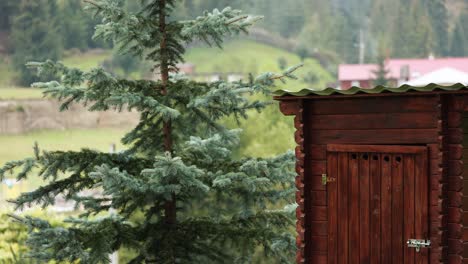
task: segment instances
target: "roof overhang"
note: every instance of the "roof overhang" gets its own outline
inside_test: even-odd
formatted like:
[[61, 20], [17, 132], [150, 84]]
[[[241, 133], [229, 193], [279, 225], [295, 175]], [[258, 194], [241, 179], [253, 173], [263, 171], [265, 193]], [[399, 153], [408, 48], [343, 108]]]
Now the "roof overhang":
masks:
[[346, 90], [341, 90], [333, 88], [328, 88], [323, 90], [309, 89], [303, 89], [298, 91], [278, 90], [273, 93], [275, 100], [286, 100], [323, 98], [354, 97], [385, 96], [419, 95], [424, 95], [448, 93], [453, 94], [468, 94], [468, 86], [460, 83], [448, 86], [446, 86], [432, 83], [423, 87], [404, 85], [395, 88], [382, 86], [377, 86], [371, 89], [356, 87], [352, 87]]

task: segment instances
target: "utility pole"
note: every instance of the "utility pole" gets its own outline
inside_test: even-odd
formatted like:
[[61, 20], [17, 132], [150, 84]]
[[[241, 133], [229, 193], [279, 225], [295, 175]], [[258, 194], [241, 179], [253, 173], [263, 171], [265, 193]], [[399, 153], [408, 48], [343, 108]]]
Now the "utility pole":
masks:
[[366, 48], [364, 36], [364, 32], [362, 28], [360, 28], [359, 33], [359, 64], [363, 64], [364, 62], [365, 50]]
[[366, 50], [367, 48], [366, 43], [367, 45], [366, 39], [370, 39], [371, 33], [371, 29], [370, 31], [372, 21], [371, 20], [369, 16], [366, 16], [361, 26], [360, 25], [359, 42], [359, 64], [363, 64], [365, 61]]

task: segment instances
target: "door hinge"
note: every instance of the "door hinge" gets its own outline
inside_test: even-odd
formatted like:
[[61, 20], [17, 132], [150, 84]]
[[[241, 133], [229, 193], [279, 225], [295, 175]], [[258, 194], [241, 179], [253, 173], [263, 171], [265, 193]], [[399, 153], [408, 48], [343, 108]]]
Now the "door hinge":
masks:
[[415, 248], [416, 250], [416, 252], [420, 252], [421, 247], [422, 248], [426, 248], [430, 247], [431, 243], [431, 241], [429, 240], [413, 239], [409, 239], [407, 242], [407, 246], [411, 248]]
[[327, 183], [334, 182], [336, 182], [336, 178], [328, 177], [327, 174], [322, 174], [322, 185], [327, 185]]

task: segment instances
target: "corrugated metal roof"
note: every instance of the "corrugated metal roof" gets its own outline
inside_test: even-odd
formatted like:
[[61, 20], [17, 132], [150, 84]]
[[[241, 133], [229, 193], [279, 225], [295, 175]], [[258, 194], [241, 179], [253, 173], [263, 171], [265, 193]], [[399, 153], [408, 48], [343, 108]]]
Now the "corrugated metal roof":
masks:
[[303, 89], [299, 91], [278, 90], [273, 93], [276, 96], [314, 96], [318, 95], [320, 96], [343, 95], [366, 94], [393, 93], [418, 92], [445, 91], [451, 91], [468, 90], [468, 86], [460, 83], [448, 86], [439, 85], [432, 83], [426, 86], [420, 87], [405, 85], [395, 88], [380, 86], [371, 89], [365, 88], [356, 87], [354, 86], [347, 90], [340, 90], [333, 88], [328, 88], [324, 90]]

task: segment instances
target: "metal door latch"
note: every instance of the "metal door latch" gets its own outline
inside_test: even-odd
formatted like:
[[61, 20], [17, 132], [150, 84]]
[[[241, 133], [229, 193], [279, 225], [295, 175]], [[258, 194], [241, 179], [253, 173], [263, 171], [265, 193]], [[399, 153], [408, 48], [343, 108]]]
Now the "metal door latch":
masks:
[[415, 248], [416, 250], [416, 252], [420, 252], [421, 247], [422, 248], [426, 248], [430, 247], [431, 243], [431, 241], [429, 240], [411, 239], [410, 238], [407, 242], [407, 246], [411, 248]]
[[336, 182], [336, 178], [328, 177], [327, 174], [322, 174], [322, 185], [327, 185], [327, 183], [332, 182]]

